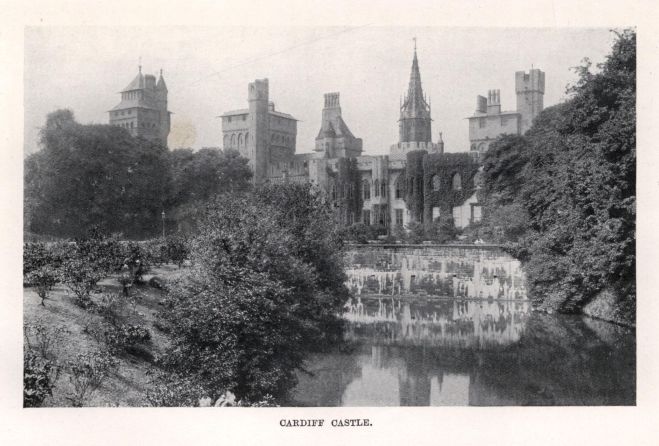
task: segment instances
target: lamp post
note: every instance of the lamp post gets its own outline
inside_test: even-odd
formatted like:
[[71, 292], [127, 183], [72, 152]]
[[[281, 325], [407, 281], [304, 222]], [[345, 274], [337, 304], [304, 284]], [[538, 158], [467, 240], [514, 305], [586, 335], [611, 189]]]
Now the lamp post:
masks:
[[161, 214], [162, 220], [162, 234], [163, 240], [165, 237], [165, 211], [163, 210]]

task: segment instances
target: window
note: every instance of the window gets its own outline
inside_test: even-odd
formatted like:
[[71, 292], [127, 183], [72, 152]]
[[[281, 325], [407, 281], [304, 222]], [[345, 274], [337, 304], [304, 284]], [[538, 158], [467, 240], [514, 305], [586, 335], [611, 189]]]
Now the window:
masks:
[[438, 207], [433, 207], [432, 210], [432, 220], [434, 221], [438, 218], [440, 217], [440, 208]]
[[235, 147], [236, 145], [236, 136], [234, 133], [231, 137], [231, 147]]
[[481, 206], [476, 204], [472, 204], [471, 207], [471, 222], [474, 223], [480, 222], [481, 220], [482, 213], [481, 212]]
[[243, 138], [242, 134], [239, 134], [238, 137], [238, 146], [241, 147], [243, 146]]
[[395, 216], [396, 226], [402, 227], [403, 225], [403, 209], [395, 209]]
[[246, 147], [248, 144], [249, 137], [249, 133], [247, 133], [249, 132], [245, 133], [245, 139], [244, 141]]
[[414, 195], [414, 179], [412, 178], [409, 179], [409, 183], [408, 190], [410, 195]]
[[470, 148], [471, 151], [476, 151], [477, 149], [477, 148], [476, 144], [472, 144]]
[[441, 179], [439, 175], [438, 174], [434, 174], [432, 178], [432, 187], [434, 191], [439, 191], [441, 186]]
[[486, 118], [479, 118], [479, 127], [482, 128], [486, 127]]
[[371, 210], [363, 210], [363, 222], [365, 225], [369, 225], [371, 224], [370, 211]]
[[369, 181], [365, 179], [362, 184], [363, 192], [363, 199], [366, 200], [370, 199], [370, 195], [371, 193], [370, 189], [370, 185]]
[[452, 183], [453, 190], [462, 190], [462, 186], [461, 175], [458, 173], [453, 174]]
[[401, 185], [402, 181], [400, 177], [399, 177], [396, 182], [395, 185], [395, 197], [396, 199], [400, 199], [403, 198], [402, 183]]
[[462, 219], [462, 211], [461, 207], [454, 207], [452, 211], [453, 220], [454, 220], [455, 227], [460, 228], [463, 226]]
[[380, 189], [379, 188], [379, 180], [376, 179], [374, 182], [374, 196], [377, 197], [379, 196]]
[[382, 197], [386, 197], [387, 195], [387, 183], [384, 179], [381, 184], [381, 195]]
[[336, 200], [337, 196], [336, 184], [333, 181], [330, 186], [330, 192], [331, 200]]

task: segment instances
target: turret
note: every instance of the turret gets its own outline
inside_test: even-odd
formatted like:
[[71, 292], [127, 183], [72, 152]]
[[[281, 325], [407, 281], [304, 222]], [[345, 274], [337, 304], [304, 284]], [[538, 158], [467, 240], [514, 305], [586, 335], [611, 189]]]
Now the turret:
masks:
[[521, 116], [521, 134], [525, 133], [531, 126], [534, 119], [543, 109], [543, 100], [545, 89], [545, 73], [538, 69], [531, 69], [528, 73], [521, 71], [516, 72], [515, 77], [515, 81], [517, 100], [517, 111]]
[[254, 173], [253, 180], [255, 184], [260, 184], [264, 182], [267, 175], [268, 155], [269, 103], [269, 88], [268, 79], [258, 79], [248, 85], [249, 119], [249, 138], [243, 149], [241, 150], [241, 154], [248, 159]]

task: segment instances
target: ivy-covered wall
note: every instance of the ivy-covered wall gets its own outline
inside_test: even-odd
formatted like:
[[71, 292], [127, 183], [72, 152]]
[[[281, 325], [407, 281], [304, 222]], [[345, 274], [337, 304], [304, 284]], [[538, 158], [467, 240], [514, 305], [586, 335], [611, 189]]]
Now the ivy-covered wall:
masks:
[[[357, 167], [357, 162], [356, 158], [339, 158], [337, 164], [337, 171], [328, 171], [328, 175], [330, 179], [330, 190], [334, 187], [335, 193], [331, 192], [338, 220], [343, 224], [355, 223], [361, 220], [363, 202], [362, 195], [360, 174]], [[350, 222], [350, 214], [353, 218]]]
[[413, 221], [423, 221], [424, 203], [424, 160], [428, 153], [424, 150], [415, 150], [407, 153], [407, 161], [405, 171], [405, 201]]
[[423, 158], [424, 185], [423, 206], [424, 215], [423, 220], [426, 224], [432, 223], [432, 207], [439, 207], [441, 215], [451, 215], [454, 207], [462, 205], [475, 191], [474, 178], [478, 171], [478, 165], [468, 153], [448, 153], [438, 154], [432, 153]]

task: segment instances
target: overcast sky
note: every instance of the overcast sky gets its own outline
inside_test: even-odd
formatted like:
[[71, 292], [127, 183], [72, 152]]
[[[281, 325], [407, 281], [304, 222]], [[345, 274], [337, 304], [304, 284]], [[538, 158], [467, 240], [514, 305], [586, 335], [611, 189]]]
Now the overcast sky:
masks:
[[572, 69], [588, 56], [594, 63], [602, 62], [615, 37], [608, 29], [437, 28], [365, 27], [332, 28], [300, 27], [290, 28], [106, 27], [26, 28], [25, 40], [25, 152], [38, 150], [38, 132], [48, 113], [59, 108], [72, 108], [78, 121], [84, 123], [108, 123], [108, 111], [120, 101], [119, 93], [136, 75], [140, 56], [144, 73], [156, 74], [162, 67], [169, 92], [169, 108], [173, 113], [169, 148], [221, 146], [221, 128], [218, 114], [247, 106], [247, 83], [257, 78], [269, 78], [271, 99], [279, 110], [293, 115], [298, 121], [297, 153], [312, 152], [320, 123], [324, 93], [339, 91], [344, 119], [355, 136], [363, 138], [365, 154], [386, 154], [390, 145], [398, 141], [399, 98], [407, 89], [413, 53], [413, 36], [417, 38], [418, 54], [423, 87], [432, 104], [433, 142], [442, 131], [446, 152], [468, 151], [468, 128], [466, 118], [474, 112], [477, 94], [486, 95], [488, 89], [500, 89], [503, 110], [515, 109], [514, 72], [537, 67], [546, 72], [545, 107], [565, 99], [566, 85], [577, 79]]

